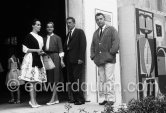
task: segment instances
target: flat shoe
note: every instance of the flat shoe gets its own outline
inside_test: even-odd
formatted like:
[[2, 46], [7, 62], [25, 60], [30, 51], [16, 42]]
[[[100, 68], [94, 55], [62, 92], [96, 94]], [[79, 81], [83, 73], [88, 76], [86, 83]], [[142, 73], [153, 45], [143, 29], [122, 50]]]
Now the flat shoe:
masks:
[[29, 105], [33, 108], [37, 108], [41, 105], [32, 105], [31, 101], [29, 101]]
[[14, 104], [15, 100], [14, 102], [14, 99], [12, 99], [8, 101], [10, 104]]
[[21, 104], [20, 100], [18, 100], [14, 103], [18, 104]]
[[59, 102], [59, 100], [58, 100], [54, 102], [49, 103], [51, 102], [45, 104], [49, 105], [58, 104]]

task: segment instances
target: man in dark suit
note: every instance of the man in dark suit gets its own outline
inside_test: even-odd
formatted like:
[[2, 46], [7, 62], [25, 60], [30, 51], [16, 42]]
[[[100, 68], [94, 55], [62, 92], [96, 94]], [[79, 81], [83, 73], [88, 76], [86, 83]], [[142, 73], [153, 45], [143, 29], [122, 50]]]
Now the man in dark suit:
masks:
[[85, 103], [85, 98], [84, 100], [83, 92], [81, 87], [83, 74], [83, 67], [85, 63], [85, 59], [86, 45], [86, 37], [84, 31], [81, 29], [75, 28], [75, 19], [72, 17], [68, 17], [66, 21], [68, 29], [67, 40], [66, 40], [64, 48], [65, 52], [65, 57], [67, 69], [67, 73], [68, 85], [67, 83], [68, 89], [68, 93], [69, 103], [73, 103], [76, 105], [80, 105]]

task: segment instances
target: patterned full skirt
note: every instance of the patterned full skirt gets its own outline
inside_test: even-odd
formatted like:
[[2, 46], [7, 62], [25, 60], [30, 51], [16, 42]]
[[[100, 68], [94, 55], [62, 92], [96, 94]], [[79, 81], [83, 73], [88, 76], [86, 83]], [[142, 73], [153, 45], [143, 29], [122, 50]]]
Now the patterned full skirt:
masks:
[[[32, 54], [33, 53], [28, 53], [26, 54], [25, 54], [21, 67], [21, 73], [19, 77], [19, 79], [32, 82], [47, 82], [46, 71], [44, 66], [44, 64], [42, 68], [38, 68], [37, 66], [33, 67], [32, 66], [33, 59]], [[42, 56], [40, 56], [42, 63], [43, 65], [43, 60]]]

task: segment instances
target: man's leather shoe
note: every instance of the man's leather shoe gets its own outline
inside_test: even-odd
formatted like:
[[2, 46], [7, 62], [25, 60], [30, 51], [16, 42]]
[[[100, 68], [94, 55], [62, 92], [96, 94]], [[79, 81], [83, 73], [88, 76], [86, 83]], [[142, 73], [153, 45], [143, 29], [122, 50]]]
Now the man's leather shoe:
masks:
[[77, 101], [73, 104], [76, 105], [81, 105], [86, 103], [82, 101], [81, 101]]
[[99, 103], [99, 105], [104, 105], [108, 102], [106, 101], [102, 101], [104, 102]]
[[75, 103], [75, 101], [73, 100], [69, 100], [68, 103]]

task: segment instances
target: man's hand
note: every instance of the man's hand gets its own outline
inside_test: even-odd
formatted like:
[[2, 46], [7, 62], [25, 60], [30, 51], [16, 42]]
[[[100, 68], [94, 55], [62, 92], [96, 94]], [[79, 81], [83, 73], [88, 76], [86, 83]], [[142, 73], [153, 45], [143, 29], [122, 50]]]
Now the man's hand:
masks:
[[78, 64], [83, 64], [83, 61], [82, 60], [78, 60]]

